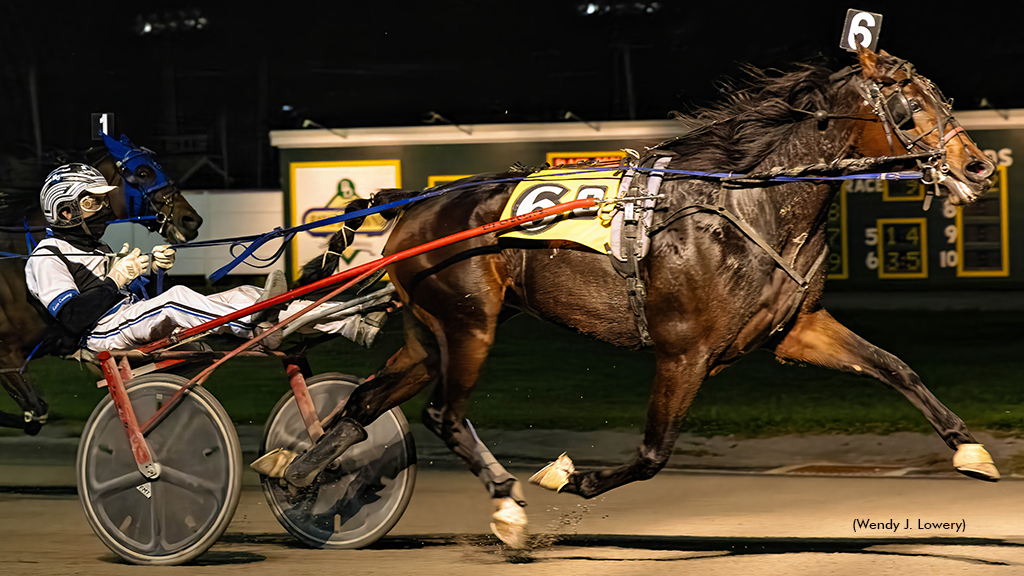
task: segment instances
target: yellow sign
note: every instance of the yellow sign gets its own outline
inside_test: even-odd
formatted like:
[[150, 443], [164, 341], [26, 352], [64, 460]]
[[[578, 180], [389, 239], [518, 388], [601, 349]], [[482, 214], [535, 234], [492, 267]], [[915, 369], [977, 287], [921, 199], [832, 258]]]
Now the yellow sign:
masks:
[[[290, 162], [290, 225], [308, 224], [343, 214], [345, 206], [356, 198], [367, 198], [378, 190], [388, 188], [399, 188], [401, 184], [401, 168], [399, 160], [359, 160], [355, 161]], [[367, 219], [342, 257], [344, 267], [358, 265], [379, 257], [392, 226], [375, 214]], [[323, 255], [329, 237], [340, 228], [340, 223], [309, 230], [296, 236], [291, 243], [293, 271], [293, 278], [297, 278], [300, 266], [309, 260]]]
[[[546, 170], [535, 173], [517, 185], [503, 211], [501, 218], [506, 219], [575, 200], [589, 198], [613, 198], [617, 196], [622, 176], [616, 176], [617, 167], [604, 170], [583, 172], [579, 170], [565, 169]], [[523, 225], [502, 236], [507, 237], [541, 241], [560, 240], [572, 241], [589, 247], [599, 252], [607, 252], [610, 235], [611, 221], [600, 218], [600, 209], [596, 208], [578, 209], [564, 214], [552, 216]]]

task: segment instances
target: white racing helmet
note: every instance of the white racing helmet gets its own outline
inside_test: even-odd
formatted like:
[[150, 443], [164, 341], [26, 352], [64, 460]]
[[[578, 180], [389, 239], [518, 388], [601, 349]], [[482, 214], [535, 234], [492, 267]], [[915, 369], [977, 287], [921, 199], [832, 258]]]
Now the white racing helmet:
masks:
[[83, 210], [91, 212], [99, 209], [103, 205], [102, 196], [117, 188], [109, 185], [102, 174], [91, 166], [79, 163], [70, 163], [57, 168], [48, 175], [40, 192], [40, 203], [46, 220], [52, 227], [63, 228], [74, 227], [83, 223], [85, 217]]

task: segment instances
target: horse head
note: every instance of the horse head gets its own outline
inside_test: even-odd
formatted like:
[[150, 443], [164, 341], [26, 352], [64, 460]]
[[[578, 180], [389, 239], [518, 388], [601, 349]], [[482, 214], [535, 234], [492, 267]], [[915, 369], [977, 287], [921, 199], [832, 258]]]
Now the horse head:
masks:
[[915, 72], [913, 64], [882, 51], [878, 55], [862, 46], [858, 52], [860, 70], [853, 83], [866, 105], [881, 121], [864, 126], [858, 151], [867, 156], [924, 152], [933, 154], [924, 161], [919, 161], [925, 184], [937, 184], [947, 191], [949, 200], [953, 205], [970, 204], [989, 188], [996, 168], [953, 117], [951, 103], [933, 82]]
[[156, 161], [151, 151], [136, 146], [126, 137], [116, 140], [104, 134], [105, 150], [98, 148], [89, 162], [100, 171], [111, 185], [117, 185], [125, 194], [112, 194], [110, 200], [112, 209], [118, 218], [136, 220], [151, 231], [159, 233], [168, 242], [186, 242], [196, 238], [203, 219], [189, 203]]

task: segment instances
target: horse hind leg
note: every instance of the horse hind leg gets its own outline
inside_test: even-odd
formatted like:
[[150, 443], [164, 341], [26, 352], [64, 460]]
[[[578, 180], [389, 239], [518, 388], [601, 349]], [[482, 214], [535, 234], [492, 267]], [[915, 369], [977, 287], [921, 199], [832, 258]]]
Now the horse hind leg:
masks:
[[782, 359], [806, 362], [858, 375], [876, 378], [902, 394], [921, 411], [946, 444], [956, 451], [952, 463], [958, 471], [968, 476], [989, 481], [996, 481], [1001, 477], [987, 451], [974, 438], [963, 421], [939, 401], [925, 386], [918, 375], [906, 364], [893, 355], [869, 343], [832, 318], [826, 310], [820, 309], [814, 312], [802, 314], [775, 349], [776, 355]]
[[350, 397], [337, 407], [323, 424], [324, 433], [312, 447], [301, 455], [287, 450], [276, 450], [268, 453], [250, 465], [258, 472], [269, 477], [282, 477], [295, 488], [303, 488], [311, 484], [322, 471], [353, 445], [366, 439], [365, 426], [376, 420], [380, 415], [411, 398], [437, 380], [438, 372], [436, 346], [430, 333], [418, 328], [410, 313], [405, 312], [406, 344], [388, 360], [385, 366], [355, 389]]
[[427, 318], [433, 332], [437, 334], [443, 375], [422, 414], [423, 424], [442, 440], [467, 466], [480, 480], [492, 498], [495, 508], [490, 525], [492, 532], [504, 543], [514, 548], [524, 548], [528, 544], [526, 515], [523, 509], [526, 502], [517, 478], [506, 470], [486, 447], [465, 415], [468, 398], [479, 377], [481, 368], [493, 343], [501, 309], [501, 300], [493, 295], [500, 291], [490, 290], [487, 296], [477, 296], [467, 309], [472, 311], [464, 315], [451, 314], [445, 318], [445, 325], [432, 317]]
[[526, 546], [526, 530], [527, 520], [523, 508], [527, 505], [518, 479], [506, 470], [480, 440], [470, 421], [465, 418], [456, 423], [446, 416], [444, 386], [438, 385], [435, 389], [430, 401], [424, 408], [422, 416], [423, 424], [446, 443], [450, 450], [460, 456], [470, 469], [479, 479], [492, 497], [495, 507], [490, 528], [498, 538], [513, 548], [522, 548]]

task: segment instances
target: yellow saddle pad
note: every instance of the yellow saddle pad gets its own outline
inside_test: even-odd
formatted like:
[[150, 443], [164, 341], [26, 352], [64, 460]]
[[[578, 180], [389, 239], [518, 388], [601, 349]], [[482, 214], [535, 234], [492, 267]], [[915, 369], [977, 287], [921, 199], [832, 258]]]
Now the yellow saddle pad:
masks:
[[[616, 166], [605, 170], [584, 172], [572, 169], [557, 169], [543, 170], [533, 174], [518, 184], [504, 208], [501, 218], [505, 219], [579, 199], [592, 198], [604, 199], [617, 197], [622, 183], [622, 174]], [[600, 207], [578, 209], [515, 228], [501, 236], [533, 240], [566, 240], [585, 245], [599, 252], [607, 252], [610, 240], [611, 218], [601, 218]]]

